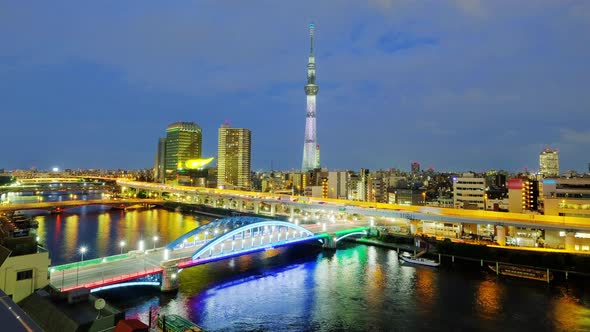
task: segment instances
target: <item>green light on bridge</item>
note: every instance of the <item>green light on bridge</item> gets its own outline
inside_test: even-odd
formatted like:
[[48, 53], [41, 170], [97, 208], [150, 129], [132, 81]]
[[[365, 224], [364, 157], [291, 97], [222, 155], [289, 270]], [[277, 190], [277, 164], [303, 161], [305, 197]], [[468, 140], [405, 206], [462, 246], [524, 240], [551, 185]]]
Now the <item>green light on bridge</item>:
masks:
[[335, 235], [338, 236], [346, 235], [352, 233], [362, 232], [367, 230], [370, 228], [366, 227], [357, 227], [359, 228], [355, 228], [347, 230], [343, 230], [334, 232]]

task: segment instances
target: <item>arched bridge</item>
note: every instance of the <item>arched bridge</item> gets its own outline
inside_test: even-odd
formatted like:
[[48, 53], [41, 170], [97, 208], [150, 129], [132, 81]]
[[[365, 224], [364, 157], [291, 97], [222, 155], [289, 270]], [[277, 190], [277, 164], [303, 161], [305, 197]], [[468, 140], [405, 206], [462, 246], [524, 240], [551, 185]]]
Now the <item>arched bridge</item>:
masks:
[[307, 241], [319, 241], [326, 248], [335, 248], [339, 240], [352, 236], [362, 236], [367, 233], [368, 227], [352, 227], [348, 224], [334, 224], [317, 229], [317, 224], [301, 226], [290, 222], [254, 217], [240, 216], [218, 219], [187, 232], [163, 248], [143, 251], [133, 251], [128, 253], [85, 262], [81, 265], [76, 263], [50, 268], [51, 283], [57, 288], [68, 290], [82, 287], [97, 289], [119, 285], [142, 284], [156, 280], [162, 290], [175, 290], [178, 286], [177, 274], [185, 268], [250, 253]]
[[245, 217], [241, 216], [218, 219], [188, 232], [169, 244], [166, 248], [172, 251], [194, 247], [194, 251], [190, 255], [190, 260], [182, 263], [183, 267], [199, 264], [202, 258], [206, 260], [217, 259], [227, 256], [262, 250], [272, 247], [282, 246], [295, 242], [314, 240], [323, 240], [311, 231], [305, 228], [289, 222], [253, 217]]

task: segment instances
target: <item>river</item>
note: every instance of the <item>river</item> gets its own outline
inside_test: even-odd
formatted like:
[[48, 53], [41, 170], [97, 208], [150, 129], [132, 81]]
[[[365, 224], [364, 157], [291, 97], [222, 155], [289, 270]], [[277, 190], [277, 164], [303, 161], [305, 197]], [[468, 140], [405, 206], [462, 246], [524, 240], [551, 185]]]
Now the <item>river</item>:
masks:
[[[127, 310], [127, 316], [147, 320], [149, 307], [162, 314], [179, 314], [212, 331], [370, 331], [461, 330], [498, 331], [529, 330], [590, 331], [590, 282], [579, 280], [552, 284], [499, 277], [477, 265], [447, 264], [437, 269], [403, 264], [398, 260], [396, 252], [376, 247], [347, 243], [333, 253], [309, 245], [271, 250], [186, 269], [179, 274], [180, 288], [177, 293], [163, 294], [152, 288], [128, 288], [98, 293], [110, 302]], [[135, 249], [139, 240], [144, 239], [148, 248], [152, 246], [153, 235], [159, 238], [155, 244], [160, 246], [199, 225], [210, 221], [211, 217], [183, 214], [159, 209], [128, 211], [110, 211], [95, 207], [83, 207], [58, 215], [38, 215], [40, 242], [50, 249], [53, 265], [80, 260], [79, 248], [85, 245], [88, 249], [85, 259], [120, 253], [119, 241], [125, 241], [124, 250]]]

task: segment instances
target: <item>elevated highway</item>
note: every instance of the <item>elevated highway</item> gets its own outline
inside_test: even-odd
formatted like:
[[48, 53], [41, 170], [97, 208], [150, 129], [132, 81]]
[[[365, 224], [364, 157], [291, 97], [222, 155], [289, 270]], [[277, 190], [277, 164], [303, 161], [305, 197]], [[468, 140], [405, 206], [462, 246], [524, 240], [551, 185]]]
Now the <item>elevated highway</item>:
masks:
[[0, 205], [0, 212], [24, 210], [35, 210], [62, 211], [66, 209], [92, 205], [97, 206], [108, 206], [112, 207], [125, 208], [130, 206], [139, 205], [151, 206], [154, 205], [162, 205], [165, 201], [158, 199], [97, 199], [95, 200], [70, 200], [54, 202], [40, 202], [34, 203], [12, 204], [4, 204]]
[[335, 211], [366, 216], [400, 218], [410, 220], [423, 220], [439, 222], [504, 226], [508, 226], [550, 229], [557, 230], [574, 230], [590, 232], [590, 218], [583, 218], [564, 216], [550, 216], [530, 214], [510, 213], [491, 211], [425, 207], [426, 206], [412, 206], [321, 198], [296, 196], [254, 192], [195, 187], [175, 186], [125, 180], [116, 180], [119, 185], [125, 187], [161, 193], [165, 192], [190, 198], [192, 202], [199, 203], [207, 202], [218, 207], [225, 207], [240, 210], [251, 208], [251, 212], [258, 213], [256, 204], [264, 204], [270, 206], [270, 215], [274, 215], [284, 207], [289, 210], [291, 215], [294, 209], [309, 210]]

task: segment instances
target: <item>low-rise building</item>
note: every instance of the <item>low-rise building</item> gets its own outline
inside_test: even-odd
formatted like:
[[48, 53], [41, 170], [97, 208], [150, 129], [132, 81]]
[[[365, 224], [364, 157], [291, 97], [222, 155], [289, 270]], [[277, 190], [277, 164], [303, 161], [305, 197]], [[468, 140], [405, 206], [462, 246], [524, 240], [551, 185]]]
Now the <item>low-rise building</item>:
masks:
[[540, 192], [540, 203], [542, 211], [546, 215], [570, 216], [577, 217], [583, 217], [590, 218], [590, 178], [558, 178], [554, 179], [546, 179], [541, 181]]
[[485, 178], [481, 177], [477, 177], [472, 173], [465, 173], [460, 177], [453, 178], [453, 190], [454, 208], [473, 209], [477, 209], [484, 210], [485, 200]]
[[4, 215], [0, 217], [0, 288], [11, 298], [17, 303], [37, 290], [48, 285], [48, 270], [50, 263], [49, 253], [44, 249], [37, 245], [36, 232], [29, 221], [21, 219], [15, 220], [8, 216]]

